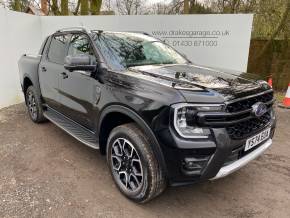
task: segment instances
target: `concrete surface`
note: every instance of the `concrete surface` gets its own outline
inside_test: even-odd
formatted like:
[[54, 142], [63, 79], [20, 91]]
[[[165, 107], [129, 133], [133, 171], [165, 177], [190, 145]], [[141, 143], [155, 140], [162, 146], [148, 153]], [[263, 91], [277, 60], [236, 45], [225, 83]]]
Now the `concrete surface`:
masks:
[[290, 217], [290, 117], [290, 110], [278, 109], [279, 122], [273, 146], [263, 155], [246, 167], [224, 179], [212, 182], [207, 182], [191, 186], [167, 189], [160, 197], [145, 205], [138, 205], [129, 201], [121, 195], [115, 186], [107, 169], [105, 158], [97, 152], [83, 145], [49, 122], [39, 125], [32, 123], [29, 118], [23, 104], [21, 104], [0, 110], [0, 217], [135, 217]]

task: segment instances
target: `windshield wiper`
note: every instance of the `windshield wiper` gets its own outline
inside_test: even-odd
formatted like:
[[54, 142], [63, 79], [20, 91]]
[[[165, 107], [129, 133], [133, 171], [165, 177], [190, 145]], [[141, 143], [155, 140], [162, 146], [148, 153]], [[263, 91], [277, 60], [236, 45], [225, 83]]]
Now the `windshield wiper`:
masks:
[[176, 64], [172, 62], [162, 62], [158, 63], [154, 62], [156, 63], [137, 63], [125, 64], [127, 68], [128, 67], [140, 66], [151, 65], [157, 65], [172, 64]]
[[129, 67], [139, 66], [152, 65], [157, 65], [161, 63], [132, 63], [130, 64], [126, 64], [125, 63], [126, 67], [130, 68]]

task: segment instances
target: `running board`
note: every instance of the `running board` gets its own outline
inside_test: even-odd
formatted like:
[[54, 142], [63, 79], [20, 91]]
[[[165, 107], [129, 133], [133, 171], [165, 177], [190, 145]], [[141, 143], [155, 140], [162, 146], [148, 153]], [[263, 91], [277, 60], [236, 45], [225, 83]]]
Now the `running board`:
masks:
[[82, 143], [94, 149], [99, 149], [99, 146], [98, 141], [94, 134], [90, 131], [73, 121], [51, 108], [47, 107], [47, 108], [44, 112], [44, 116], [53, 123]]

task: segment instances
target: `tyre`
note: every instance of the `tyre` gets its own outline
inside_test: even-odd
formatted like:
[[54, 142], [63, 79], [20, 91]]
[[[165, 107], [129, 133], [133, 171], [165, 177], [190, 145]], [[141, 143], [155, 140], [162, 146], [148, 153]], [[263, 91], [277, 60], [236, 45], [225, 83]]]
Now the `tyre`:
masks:
[[166, 188], [166, 182], [164, 174], [150, 146], [148, 137], [133, 123], [129, 123], [117, 127], [112, 130], [109, 137], [107, 145], [107, 161], [114, 181], [121, 192], [124, 195], [135, 202], [144, 203], [158, 196]]
[[34, 87], [33, 86], [29, 86], [25, 93], [26, 103], [28, 109], [29, 115], [32, 121], [36, 123], [40, 123], [46, 121], [45, 117], [43, 115], [43, 110], [40, 98], [37, 94]]

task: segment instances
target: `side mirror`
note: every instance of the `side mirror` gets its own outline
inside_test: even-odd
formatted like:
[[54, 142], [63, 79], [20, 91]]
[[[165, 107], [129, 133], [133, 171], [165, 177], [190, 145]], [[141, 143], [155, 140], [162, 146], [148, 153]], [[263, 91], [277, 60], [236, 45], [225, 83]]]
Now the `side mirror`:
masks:
[[94, 57], [87, 55], [82, 55], [72, 56], [68, 55], [70, 56], [66, 56], [64, 65], [65, 69], [70, 70], [68, 71], [73, 71], [77, 70], [82, 71], [87, 71], [94, 72], [96, 69], [96, 61]]

